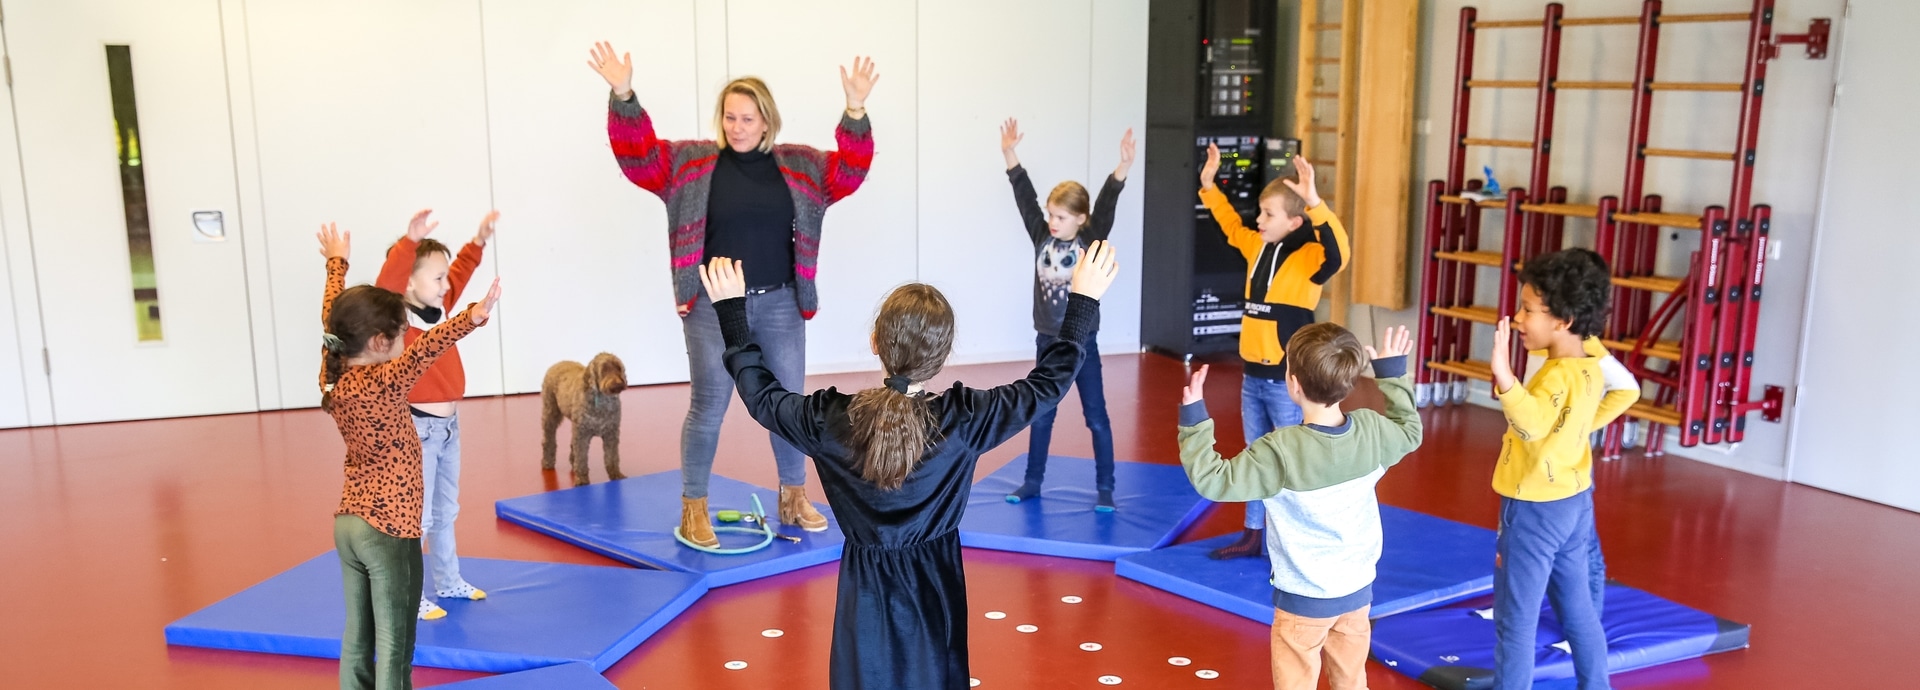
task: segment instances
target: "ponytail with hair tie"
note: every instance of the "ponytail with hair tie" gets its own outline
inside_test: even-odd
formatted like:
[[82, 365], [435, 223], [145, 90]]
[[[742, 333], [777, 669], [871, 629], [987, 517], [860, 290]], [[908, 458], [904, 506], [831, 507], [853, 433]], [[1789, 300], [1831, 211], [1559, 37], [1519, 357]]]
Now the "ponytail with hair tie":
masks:
[[908, 394], [912, 383], [911, 378], [905, 375], [888, 376], [885, 380], [886, 387], [900, 394]]

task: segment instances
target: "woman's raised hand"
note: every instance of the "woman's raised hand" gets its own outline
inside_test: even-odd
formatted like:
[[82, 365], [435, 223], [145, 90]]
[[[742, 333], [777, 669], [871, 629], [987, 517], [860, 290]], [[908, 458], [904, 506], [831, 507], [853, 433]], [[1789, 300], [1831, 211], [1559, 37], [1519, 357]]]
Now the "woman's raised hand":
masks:
[[616, 98], [623, 100], [632, 94], [631, 84], [632, 66], [630, 53], [616, 54], [609, 42], [602, 41], [595, 44], [591, 50], [588, 65], [604, 78], [612, 89]]
[[863, 111], [869, 94], [880, 77], [877, 73], [872, 59], [856, 56], [851, 74], [846, 66], [839, 68], [846, 99], [846, 108], [851, 111]]

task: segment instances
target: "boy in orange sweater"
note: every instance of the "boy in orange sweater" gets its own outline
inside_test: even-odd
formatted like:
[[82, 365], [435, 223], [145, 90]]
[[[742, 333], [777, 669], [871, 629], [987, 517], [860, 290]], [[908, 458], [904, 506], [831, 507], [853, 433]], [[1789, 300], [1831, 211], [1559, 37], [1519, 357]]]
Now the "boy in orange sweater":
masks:
[[[457, 347], [449, 347], [416, 383], [407, 398], [421, 445], [424, 494], [421, 530], [425, 538], [429, 576], [422, 583], [440, 598], [485, 599], [486, 593], [466, 582], [460, 575], [454, 524], [459, 511], [460, 438], [457, 403], [465, 394], [464, 369]], [[491, 211], [482, 221], [474, 238], [455, 255], [443, 244], [427, 237], [439, 224], [429, 221], [430, 210], [421, 210], [410, 221], [407, 234], [390, 248], [375, 285], [402, 294], [408, 311], [406, 340], [409, 344], [436, 325], [454, 306], [483, 259], [485, 245], [494, 234], [498, 211]], [[422, 594], [418, 614], [421, 620], [436, 620], [448, 614], [432, 597]]]

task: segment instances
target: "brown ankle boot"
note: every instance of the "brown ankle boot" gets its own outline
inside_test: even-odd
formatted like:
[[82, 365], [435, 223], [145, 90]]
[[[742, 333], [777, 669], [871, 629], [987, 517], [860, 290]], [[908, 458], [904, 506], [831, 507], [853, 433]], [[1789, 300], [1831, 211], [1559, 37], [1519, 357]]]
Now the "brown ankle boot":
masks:
[[706, 498], [692, 499], [682, 497], [683, 507], [680, 528], [681, 535], [688, 541], [700, 546], [710, 548], [716, 547], [720, 544], [713, 530], [708, 511], [708, 502]]
[[828, 528], [828, 520], [818, 512], [808, 500], [805, 487], [801, 486], [782, 486], [780, 490], [778, 511], [780, 521], [785, 524], [795, 526], [809, 532], [822, 532]]

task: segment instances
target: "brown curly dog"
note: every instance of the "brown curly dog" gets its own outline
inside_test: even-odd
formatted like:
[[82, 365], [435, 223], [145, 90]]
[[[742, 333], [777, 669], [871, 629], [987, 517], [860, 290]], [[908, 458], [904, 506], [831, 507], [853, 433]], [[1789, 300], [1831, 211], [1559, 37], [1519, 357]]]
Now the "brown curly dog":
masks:
[[601, 437], [604, 460], [610, 481], [626, 478], [619, 468], [618, 446], [621, 417], [620, 393], [627, 387], [624, 365], [617, 356], [600, 352], [586, 366], [570, 361], [558, 362], [547, 371], [542, 384], [543, 470], [553, 470], [556, 462], [556, 432], [563, 417], [571, 422], [572, 438], [570, 456], [574, 486], [589, 485], [588, 450], [592, 437]]

